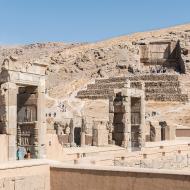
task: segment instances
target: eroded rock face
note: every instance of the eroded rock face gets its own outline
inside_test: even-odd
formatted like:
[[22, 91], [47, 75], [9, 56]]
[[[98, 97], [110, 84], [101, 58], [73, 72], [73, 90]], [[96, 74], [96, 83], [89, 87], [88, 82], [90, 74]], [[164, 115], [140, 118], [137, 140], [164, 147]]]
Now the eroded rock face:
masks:
[[[47, 86], [51, 95], [54, 96], [64, 97], [73, 91], [73, 88], [77, 90], [85, 83], [94, 78], [100, 78], [125, 75], [129, 73], [133, 74], [136, 73], [146, 73], [146, 69], [140, 61], [140, 50], [139, 46], [154, 41], [180, 41], [180, 44], [182, 53], [181, 55], [186, 67], [187, 72], [189, 69], [189, 64], [190, 60], [189, 56], [190, 46], [190, 25], [186, 25], [158, 31], [139, 33], [133, 35], [120, 37], [113, 39], [92, 44], [76, 44], [54, 43], [40, 43], [22, 46], [10, 47], [0, 47], [0, 63], [2, 64], [5, 59], [7, 59], [11, 62], [19, 62], [25, 64], [29, 64], [37, 60], [43, 61], [49, 64], [47, 71], [48, 76], [47, 79]], [[60, 92], [59, 87], [64, 91]], [[64, 89], [68, 89], [65, 92]]]

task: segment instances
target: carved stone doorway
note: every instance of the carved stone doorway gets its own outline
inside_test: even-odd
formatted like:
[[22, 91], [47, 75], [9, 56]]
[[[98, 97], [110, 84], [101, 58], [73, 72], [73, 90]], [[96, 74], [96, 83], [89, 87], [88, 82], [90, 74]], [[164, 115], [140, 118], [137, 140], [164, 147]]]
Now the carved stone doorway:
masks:
[[117, 93], [115, 98], [114, 101], [114, 111], [113, 124], [114, 128], [113, 133], [113, 139], [115, 143], [115, 145], [122, 146], [122, 144], [124, 136], [124, 129], [125, 125], [124, 120], [124, 114], [123, 97], [122, 98], [121, 93]]
[[140, 150], [141, 144], [141, 131], [140, 127], [141, 121], [141, 99], [136, 97], [131, 97], [131, 145], [132, 151]]
[[165, 121], [161, 122], [159, 122], [159, 124], [161, 128], [161, 141], [167, 140], [166, 139], [166, 129], [167, 125]]
[[29, 152], [31, 156], [31, 158], [37, 158], [38, 156], [38, 145], [39, 141], [37, 123], [37, 101], [38, 95], [36, 86], [22, 86], [18, 88], [17, 101], [17, 144], [18, 148], [21, 147], [25, 152]]

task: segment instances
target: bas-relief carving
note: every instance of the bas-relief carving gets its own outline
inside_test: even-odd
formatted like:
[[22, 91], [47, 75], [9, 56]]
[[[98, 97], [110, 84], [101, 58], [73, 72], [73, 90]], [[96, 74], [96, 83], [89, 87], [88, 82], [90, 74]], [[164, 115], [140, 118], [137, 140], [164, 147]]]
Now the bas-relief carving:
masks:
[[34, 126], [21, 126], [20, 128], [21, 144], [19, 145], [26, 146], [32, 146], [34, 143]]
[[184, 64], [181, 62], [180, 61], [179, 57], [181, 56], [180, 53], [181, 52], [179, 42], [175, 41], [160, 41], [156, 42], [151, 42], [145, 45], [140, 45], [141, 54], [140, 55], [140, 62], [143, 64], [144, 68], [144, 72], [151, 73], [164, 73], [171, 72], [169, 73], [176, 72], [180, 72], [184, 73]]
[[32, 105], [30, 106], [23, 106], [18, 112], [18, 122], [30, 122], [35, 121], [37, 120], [36, 115], [37, 115], [36, 106]]

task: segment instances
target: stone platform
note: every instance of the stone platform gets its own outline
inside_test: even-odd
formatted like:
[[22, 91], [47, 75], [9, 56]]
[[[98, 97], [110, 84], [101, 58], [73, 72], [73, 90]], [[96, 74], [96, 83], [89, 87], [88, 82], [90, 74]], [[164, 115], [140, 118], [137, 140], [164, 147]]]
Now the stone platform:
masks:
[[119, 89], [124, 87], [128, 79], [131, 81], [131, 88], [134, 88], [141, 89], [141, 83], [145, 83], [145, 97], [146, 101], [152, 100], [155, 101], [168, 101], [187, 102], [188, 100], [188, 96], [187, 94], [183, 94], [181, 91], [180, 83], [178, 77], [180, 77], [176, 74], [150, 74], [148, 75], [136, 75], [124, 77], [114, 77], [106, 79], [96, 79], [94, 84], [91, 84], [87, 85], [87, 89], [86, 90], [82, 90], [78, 92], [77, 97], [83, 99], [106, 99], [114, 95], [114, 89]]

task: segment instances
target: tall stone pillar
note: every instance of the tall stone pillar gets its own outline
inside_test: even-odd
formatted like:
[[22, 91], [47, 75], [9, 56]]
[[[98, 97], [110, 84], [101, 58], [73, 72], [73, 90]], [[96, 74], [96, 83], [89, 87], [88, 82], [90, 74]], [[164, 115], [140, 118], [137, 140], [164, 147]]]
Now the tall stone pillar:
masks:
[[85, 145], [85, 132], [82, 131], [81, 134], [81, 147], [84, 147]]
[[145, 145], [145, 138], [146, 140], [145, 134], [146, 136], [145, 129], [145, 84], [146, 83], [142, 82], [142, 87], [141, 102], [141, 111], [140, 109], [141, 113], [140, 112], [141, 116], [141, 121], [140, 125], [141, 133], [141, 146], [144, 147]]
[[124, 117], [123, 118], [124, 127], [123, 136], [123, 140], [122, 145], [123, 147], [128, 149], [128, 151], [131, 151], [131, 104], [130, 87], [130, 81], [127, 81], [127, 83], [123, 89], [122, 90], [123, 101], [123, 105], [125, 109]]
[[113, 128], [114, 128], [113, 124], [114, 118], [114, 97], [109, 97], [109, 121], [108, 126], [109, 124], [108, 128], [109, 132], [108, 130], [108, 144], [115, 144], [112, 138]]
[[80, 145], [81, 143], [81, 147], [85, 146], [85, 136], [86, 126], [86, 122], [84, 118], [82, 116], [81, 125], [81, 132], [80, 136], [81, 134], [81, 138], [80, 141], [81, 139]]
[[36, 121], [34, 124], [34, 154], [35, 158], [38, 158], [38, 145], [39, 147], [38, 139], [39, 135], [38, 130], [38, 124]]
[[46, 129], [45, 112], [45, 81], [45, 77], [41, 77], [38, 87], [38, 93], [37, 110], [37, 114], [38, 136], [39, 141], [38, 144], [38, 157], [41, 158], [45, 158], [46, 156]]
[[6, 133], [8, 136], [8, 159], [11, 160], [16, 160], [17, 142], [16, 144], [17, 134], [17, 97], [18, 89], [16, 84], [9, 82], [7, 82], [1, 85], [2, 94], [3, 92], [4, 94], [4, 104], [0, 105], [3, 107], [4, 107], [5, 115], [5, 127]]

